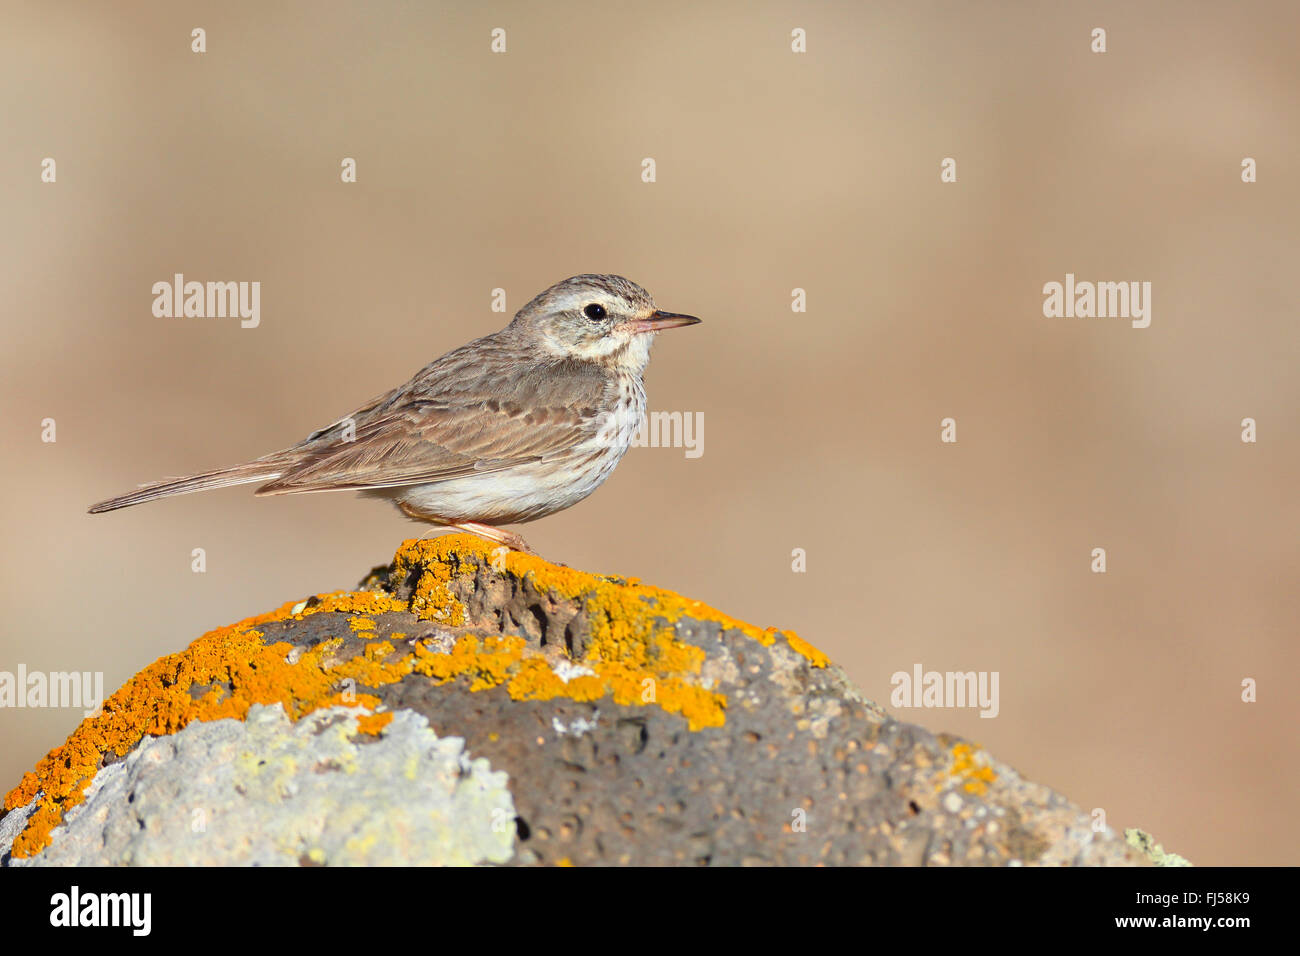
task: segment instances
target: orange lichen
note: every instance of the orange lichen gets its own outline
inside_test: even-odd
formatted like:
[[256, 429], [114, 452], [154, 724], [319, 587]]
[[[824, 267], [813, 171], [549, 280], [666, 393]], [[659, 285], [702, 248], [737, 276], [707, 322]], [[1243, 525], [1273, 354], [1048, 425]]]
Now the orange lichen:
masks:
[[394, 716], [392, 712], [381, 712], [383, 713], [363, 714], [357, 717], [358, 732], [374, 736], [379, 736], [384, 728], [391, 722]]
[[[725, 723], [726, 696], [697, 685], [706, 652], [677, 638], [671, 624], [686, 618], [712, 622], [771, 647], [779, 632], [765, 631], [669, 591], [556, 566], [537, 557], [507, 552], [468, 534], [405, 542], [396, 554], [390, 580], [413, 583], [410, 603], [373, 591], [328, 593], [205, 634], [183, 651], [151, 663], [104, 702], [100, 715], [83, 721], [64, 744], [50, 752], [5, 798], [6, 811], [41, 799], [12, 849], [14, 857], [26, 857], [44, 848], [67, 809], [78, 804], [106, 754], [127, 755], [145, 735], [175, 734], [191, 722], [245, 717], [251, 705], [280, 703], [292, 720], [319, 708], [341, 705], [377, 708], [378, 698], [354, 691], [355, 686], [382, 687], [415, 672], [442, 683], [464, 677], [473, 692], [502, 686], [515, 700], [544, 700], [560, 697], [584, 701], [608, 697], [625, 706], [654, 705], [685, 718], [692, 731]], [[476, 555], [489, 566], [513, 575], [558, 598], [583, 604], [590, 627], [582, 671], [562, 680], [541, 653], [520, 637], [461, 634], [448, 654], [435, 653], [423, 645], [396, 651], [404, 635], [367, 642], [362, 653], [344, 662], [335, 658], [343, 640], [335, 638], [305, 650], [284, 643], [264, 644], [259, 625], [325, 613], [348, 615], [348, 628], [364, 640], [377, 630], [374, 616], [404, 610], [447, 627], [464, 626], [468, 613], [454, 590], [470, 585], [478, 564], [463, 559]], [[827, 665], [825, 656], [792, 633], [784, 633], [789, 645], [818, 668]], [[359, 716], [362, 733], [379, 734], [393, 718], [388, 712]]]
[[486, 542], [473, 536], [453, 535], [439, 540], [444, 549], [436, 558], [418, 545], [434, 543], [426, 541], [406, 541], [395, 556], [392, 578], [400, 582], [413, 572], [418, 573], [409, 607], [421, 620], [433, 620], [448, 626], [461, 626], [465, 620], [465, 609], [448, 587], [451, 577], [451, 564], [447, 559], [453, 552], [447, 549], [452, 542], [462, 546], [467, 540], [486, 546]]
[[[948, 772], [950, 777], [956, 777], [964, 781], [963, 787], [967, 792], [978, 795], [986, 794], [989, 785], [997, 780], [997, 774], [985, 759], [980, 759], [974, 748], [970, 744], [960, 743], [952, 748], [953, 763]], [[941, 789], [944, 784], [939, 784], [936, 789]]]
[[809, 660], [813, 667], [824, 668], [828, 666], [830, 662], [828, 657], [820, 650], [798, 636], [795, 632], [786, 630], [782, 632], [791, 648]]
[[422, 645], [416, 649], [416, 657], [413, 667], [415, 672], [428, 676], [440, 683], [445, 683], [458, 677], [468, 677], [470, 691], [483, 690], [502, 685], [509, 676], [509, 670], [524, 657], [526, 642], [520, 637], [508, 636], [483, 638], [473, 635], [464, 635], [458, 639], [450, 652], [445, 654], [432, 652]]
[[317, 613], [345, 613], [366, 616], [373, 616], [392, 611], [404, 611], [408, 609], [405, 603], [380, 593], [364, 591], [362, 592], [333, 592], [315, 596], [318, 603], [303, 607], [301, 611], [284, 616], [299, 620]]

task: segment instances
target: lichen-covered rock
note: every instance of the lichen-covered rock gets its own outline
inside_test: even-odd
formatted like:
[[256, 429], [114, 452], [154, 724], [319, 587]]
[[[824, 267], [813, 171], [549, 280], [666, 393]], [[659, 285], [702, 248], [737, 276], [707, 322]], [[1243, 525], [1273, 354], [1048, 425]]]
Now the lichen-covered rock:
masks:
[[458, 738], [434, 736], [423, 717], [410, 711], [396, 712], [381, 734], [364, 743], [357, 723], [366, 711], [347, 707], [322, 708], [293, 723], [279, 705], [252, 705], [244, 720], [194, 721], [176, 734], [146, 738], [125, 758], [96, 773], [81, 802], [67, 811], [55, 842], [43, 852], [13, 863], [43, 865], [194, 865], [467, 864], [508, 861], [513, 854], [514, 814], [505, 773], [491, 771], [486, 760], [468, 760]]
[[1135, 849], [1154, 865], [1158, 867], [1188, 867], [1192, 866], [1191, 862], [1179, 855], [1165, 851], [1163, 846], [1155, 841], [1151, 834], [1137, 828], [1127, 828], [1125, 832], [1125, 837], [1128, 844]]
[[204, 635], [183, 652], [162, 658], [130, 680], [8, 794], [0, 824], [0, 857], [11, 863], [225, 863], [1006, 864], [1133, 864], [1145, 859], [1058, 794], [1031, 782], [966, 742], [894, 720], [850, 685], [842, 671], [794, 633], [757, 628], [678, 595], [615, 577], [586, 574], [459, 535], [405, 543], [390, 567], [373, 572], [359, 591], [324, 594]]

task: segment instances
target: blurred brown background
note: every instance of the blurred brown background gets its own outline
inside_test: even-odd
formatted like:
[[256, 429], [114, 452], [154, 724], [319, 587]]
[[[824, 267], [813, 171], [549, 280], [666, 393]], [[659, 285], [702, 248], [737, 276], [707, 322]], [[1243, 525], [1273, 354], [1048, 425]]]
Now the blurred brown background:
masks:
[[[210, 629], [315, 592], [348, 587], [420, 530], [385, 505], [344, 494], [258, 500], [241, 488], [89, 517], [85, 506], [143, 481], [242, 461], [292, 442], [406, 378], [426, 361], [509, 320], [489, 310], [491, 289], [506, 288], [510, 314], [545, 286], [576, 272], [619, 272], [649, 287], [663, 308], [700, 314], [707, 324], [661, 338], [647, 380], [652, 409], [704, 412], [704, 457], [666, 448], [634, 450], [593, 499], [521, 530], [546, 555], [589, 570], [638, 575], [759, 624], [793, 628], [841, 662], [869, 695], [887, 703], [891, 673], [912, 668], [1000, 671], [1002, 712], [900, 710], [899, 717], [963, 734], [1117, 826], [1140, 825], [1197, 863], [1296, 863], [1298, 614], [1300, 416], [1296, 277], [1300, 199], [1300, 14], [1294, 4], [659, 4], [8, 4], [0, 47], [4, 133], [0, 159], [0, 280], [4, 287], [1, 670], [103, 670], [108, 692], [146, 664]], [[1070, 272], [1082, 279], [1152, 281], [1153, 322], [1043, 318], [1041, 286]], [[261, 281], [262, 321], [154, 318], [151, 285], [178, 271], [193, 279]], [[0, 785], [4, 790], [78, 722], [76, 711], [0, 710]], [[1109, 573], [1090, 573], [1090, 550], [1107, 548]], [[491, 28], [507, 29], [508, 53], [489, 53]], [[1258, 160], [1260, 182], [1240, 182], [1242, 157]], [[959, 182], [940, 184], [939, 162], [955, 157]], [[1259, 680], [1259, 703], [1239, 701], [1244, 677]], [[808, 53], [790, 53], [791, 28], [807, 29]], [[945, 416], [958, 420], [958, 444], [938, 441]], [[1109, 53], [1089, 52], [1094, 26], [1107, 29]], [[1245, 416], [1259, 421], [1257, 445], [1238, 438]], [[207, 53], [190, 53], [191, 28], [207, 29]], [[808, 313], [791, 314], [792, 288], [807, 289]], [[358, 160], [358, 183], [339, 182], [345, 156]], [[45, 156], [57, 159], [57, 184], [38, 181]], [[791, 549], [807, 549], [807, 574], [791, 573]], [[641, 158], [657, 160], [658, 182], [641, 183]], [[57, 443], [39, 441], [44, 417], [57, 419]], [[194, 547], [207, 549], [207, 573], [190, 572]]]

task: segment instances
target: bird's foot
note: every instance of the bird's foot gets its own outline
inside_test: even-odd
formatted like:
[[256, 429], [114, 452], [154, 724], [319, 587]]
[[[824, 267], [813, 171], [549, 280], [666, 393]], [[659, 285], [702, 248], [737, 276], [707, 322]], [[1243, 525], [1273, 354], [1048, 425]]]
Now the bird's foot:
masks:
[[528, 555], [539, 556], [537, 552], [518, 534], [488, 525], [475, 522], [462, 522], [448, 526], [470, 533], [508, 548]]
[[448, 522], [422, 512], [407, 502], [398, 502], [399, 509], [410, 518], [418, 521], [434, 523], [440, 529], [453, 529], [463, 531], [515, 551], [534, 556], [540, 556], [519, 534], [478, 522]]

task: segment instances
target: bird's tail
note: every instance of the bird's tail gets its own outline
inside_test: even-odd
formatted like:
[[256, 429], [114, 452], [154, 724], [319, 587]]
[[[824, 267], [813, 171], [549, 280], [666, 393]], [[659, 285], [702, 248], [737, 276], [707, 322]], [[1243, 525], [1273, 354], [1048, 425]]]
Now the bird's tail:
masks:
[[280, 475], [282, 467], [271, 463], [255, 461], [225, 469], [185, 477], [165, 479], [144, 485], [132, 492], [94, 504], [88, 509], [88, 513], [101, 513], [135, 505], [165, 497], [209, 490], [231, 486], [274, 480]]

